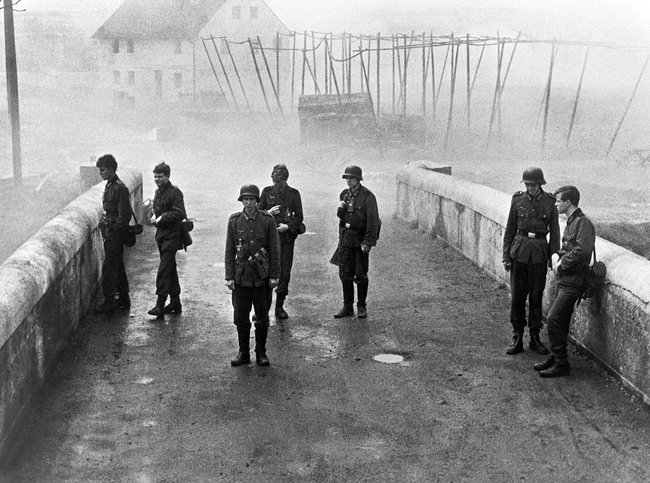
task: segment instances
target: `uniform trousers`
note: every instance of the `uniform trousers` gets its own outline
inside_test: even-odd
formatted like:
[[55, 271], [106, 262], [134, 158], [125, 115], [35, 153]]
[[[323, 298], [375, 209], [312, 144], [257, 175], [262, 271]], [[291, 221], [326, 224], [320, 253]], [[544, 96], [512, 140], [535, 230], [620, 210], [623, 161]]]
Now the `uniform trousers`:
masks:
[[576, 303], [580, 298], [583, 292], [582, 287], [576, 287], [566, 286], [559, 284], [557, 295], [547, 315], [547, 329], [550, 345], [550, 350], [557, 364], [563, 364], [567, 362], [567, 347], [570, 324], [573, 311]]
[[528, 298], [529, 309], [528, 322], [529, 330], [533, 331], [541, 329], [542, 323], [542, 306], [543, 294], [546, 282], [547, 266], [547, 262], [539, 263], [524, 263], [513, 260], [510, 273], [511, 295], [511, 305], [510, 318], [514, 331], [518, 333], [523, 333], [526, 323], [526, 301]]
[[105, 298], [110, 300], [116, 293], [120, 295], [125, 296], [129, 294], [129, 284], [123, 259], [124, 247], [124, 242], [122, 234], [118, 231], [112, 230], [107, 233], [104, 242], [105, 258], [102, 267], [102, 291]]
[[181, 290], [177, 269], [176, 256], [177, 250], [175, 245], [169, 243], [169, 241], [157, 241], [160, 257], [160, 261], [156, 281], [156, 294], [160, 297], [166, 297], [169, 295], [173, 297], [179, 297]]
[[248, 287], [239, 285], [235, 285], [232, 294], [232, 303], [234, 310], [234, 324], [238, 327], [250, 329], [251, 325], [250, 320], [250, 314], [251, 308], [254, 308], [255, 314], [257, 319], [256, 326], [264, 326], [268, 327], [269, 323], [267, 300], [267, 285], [259, 287]]
[[[280, 264], [280, 272], [277, 289], [276, 287], [277, 300], [283, 303], [288, 293], [288, 289], [293, 261], [295, 241], [289, 242], [281, 242], [279, 246]], [[267, 307], [270, 309], [272, 302], [272, 295], [273, 291], [269, 286], [267, 289]]]
[[364, 253], [359, 246], [358, 247], [341, 249], [340, 250], [339, 277], [342, 282], [347, 282], [368, 283], [369, 259], [369, 253]]
[[249, 349], [249, 344], [251, 323], [249, 318], [251, 309], [253, 306], [256, 316], [255, 329], [255, 339], [256, 343], [255, 350], [257, 354], [266, 354], [266, 341], [268, 332], [269, 324], [267, 297], [268, 292], [266, 286], [258, 287], [247, 287], [235, 285], [232, 294], [232, 302], [234, 310], [234, 323], [237, 327], [239, 347], [239, 352], [248, 353]]

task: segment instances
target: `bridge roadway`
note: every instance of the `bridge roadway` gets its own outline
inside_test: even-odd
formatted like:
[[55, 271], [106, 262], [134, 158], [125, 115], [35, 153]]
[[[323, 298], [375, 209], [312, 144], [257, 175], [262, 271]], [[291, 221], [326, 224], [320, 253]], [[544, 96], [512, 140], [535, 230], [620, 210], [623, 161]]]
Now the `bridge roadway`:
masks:
[[[210, 163], [200, 156], [184, 164], [172, 161], [172, 179], [184, 189], [190, 215], [197, 218], [193, 247], [178, 255], [184, 314], [153, 322], [145, 312], [152, 306], [157, 255], [150, 226], [127, 256], [134, 306], [113, 316], [89, 315], [42, 393], [21, 436], [0, 468], [0, 482], [71, 481], [517, 481], [650, 481], [650, 411], [586, 357], [572, 352], [573, 375], [559, 380], [541, 380], [531, 368], [542, 357], [527, 351], [513, 358], [504, 354], [508, 339], [508, 292], [452, 249], [394, 218], [394, 189], [391, 173], [359, 160], [367, 172], [367, 186], [376, 191], [384, 224], [378, 246], [372, 253], [368, 319], [332, 319], [341, 302], [336, 268], [327, 263], [336, 243], [335, 208], [346, 158], [324, 163], [295, 152], [285, 157], [291, 171], [290, 183], [302, 190], [308, 232], [297, 241], [295, 263], [287, 306], [290, 318], [282, 323], [272, 321], [268, 346], [271, 367], [230, 367], [229, 360], [237, 351], [229, 293], [223, 284], [224, 231], [228, 214], [241, 208], [236, 199], [239, 185], [247, 181], [266, 183], [275, 160], [267, 158], [255, 165]], [[391, 365], [372, 360], [377, 354], [400, 354], [405, 361]], [[155, 160], [143, 157], [142, 168], [146, 176]]]

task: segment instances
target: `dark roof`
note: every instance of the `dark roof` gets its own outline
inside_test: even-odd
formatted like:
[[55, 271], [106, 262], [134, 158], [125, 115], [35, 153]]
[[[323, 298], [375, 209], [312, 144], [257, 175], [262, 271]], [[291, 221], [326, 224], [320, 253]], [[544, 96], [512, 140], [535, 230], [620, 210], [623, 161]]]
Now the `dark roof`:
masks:
[[226, 0], [125, 0], [122, 4], [94, 34], [92, 38], [103, 39], [127, 38], [138, 39], [193, 39], [197, 37], [200, 31], [226, 2]]

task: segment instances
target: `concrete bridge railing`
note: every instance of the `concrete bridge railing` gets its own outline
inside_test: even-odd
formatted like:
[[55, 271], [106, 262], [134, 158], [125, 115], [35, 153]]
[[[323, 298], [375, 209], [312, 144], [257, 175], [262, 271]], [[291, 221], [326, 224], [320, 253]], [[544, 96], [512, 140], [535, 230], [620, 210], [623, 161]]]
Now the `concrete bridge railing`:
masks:
[[[607, 370], [619, 378], [627, 387], [643, 397], [646, 404], [650, 402], [650, 261], [603, 239], [597, 238], [596, 243], [598, 256], [608, 267], [607, 282], [601, 293], [583, 302], [575, 312], [571, 332], [572, 342], [587, 351]], [[450, 168], [446, 174], [431, 170], [437, 168], [425, 162], [414, 162], [401, 169], [397, 175], [397, 200], [396, 217], [413, 223], [428, 233], [443, 239], [498, 280], [508, 284], [510, 279], [502, 266], [502, 243], [511, 197], [505, 193], [450, 176]], [[554, 276], [549, 272], [545, 302], [545, 311], [554, 297]]]
[[[4, 452], [11, 435], [20, 425], [20, 421], [28, 414], [32, 399], [41, 387], [88, 309], [97, 292], [103, 258], [103, 241], [98, 226], [102, 213], [102, 196], [104, 183], [94, 186], [64, 208], [62, 212], [14, 252], [0, 267], [0, 455]], [[142, 214], [142, 176], [140, 172], [126, 167], [120, 167], [118, 174], [130, 190], [132, 205], [136, 214]]]

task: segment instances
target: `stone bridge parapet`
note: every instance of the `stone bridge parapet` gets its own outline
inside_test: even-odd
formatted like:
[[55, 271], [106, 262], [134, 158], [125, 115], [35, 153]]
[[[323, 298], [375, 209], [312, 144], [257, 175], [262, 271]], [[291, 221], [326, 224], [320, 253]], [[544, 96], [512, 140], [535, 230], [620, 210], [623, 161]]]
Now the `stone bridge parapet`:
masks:
[[[650, 404], [650, 261], [604, 239], [597, 238], [596, 243], [598, 258], [606, 264], [608, 270], [606, 286], [593, 298], [582, 302], [574, 313], [571, 331], [571, 342], [592, 355], [604, 368], [617, 377], [630, 389]], [[449, 171], [432, 169], [431, 163], [416, 162], [405, 166], [398, 172], [396, 180], [397, 203], [396, 216], [447, 242], [499, 281], [509, 284], [509, 276], [502, 267], [502, 243], [511, 197], [505, 193], [451, 176]], [[545, 296], [545, 311], [554, 297], [554, 275], [549, 271]]]
[[[65, 207], [63, 211], [21, 246], [0, 267], [0, 454], [9, 438], [10, 433], [20, 427], [21, 420], [28, 414], [31, 401], [43, 384], [95, 297], [98, 288], [104, 254], [101, 234], [98, 226], [102, 213], [102, 195], [104, 187], [103, 183], [94, 186]], [[129, 189], [133, 208], [136, 214], [142, 214], [142, 173], [131, 168], [120, 166], [119, 175]]]

